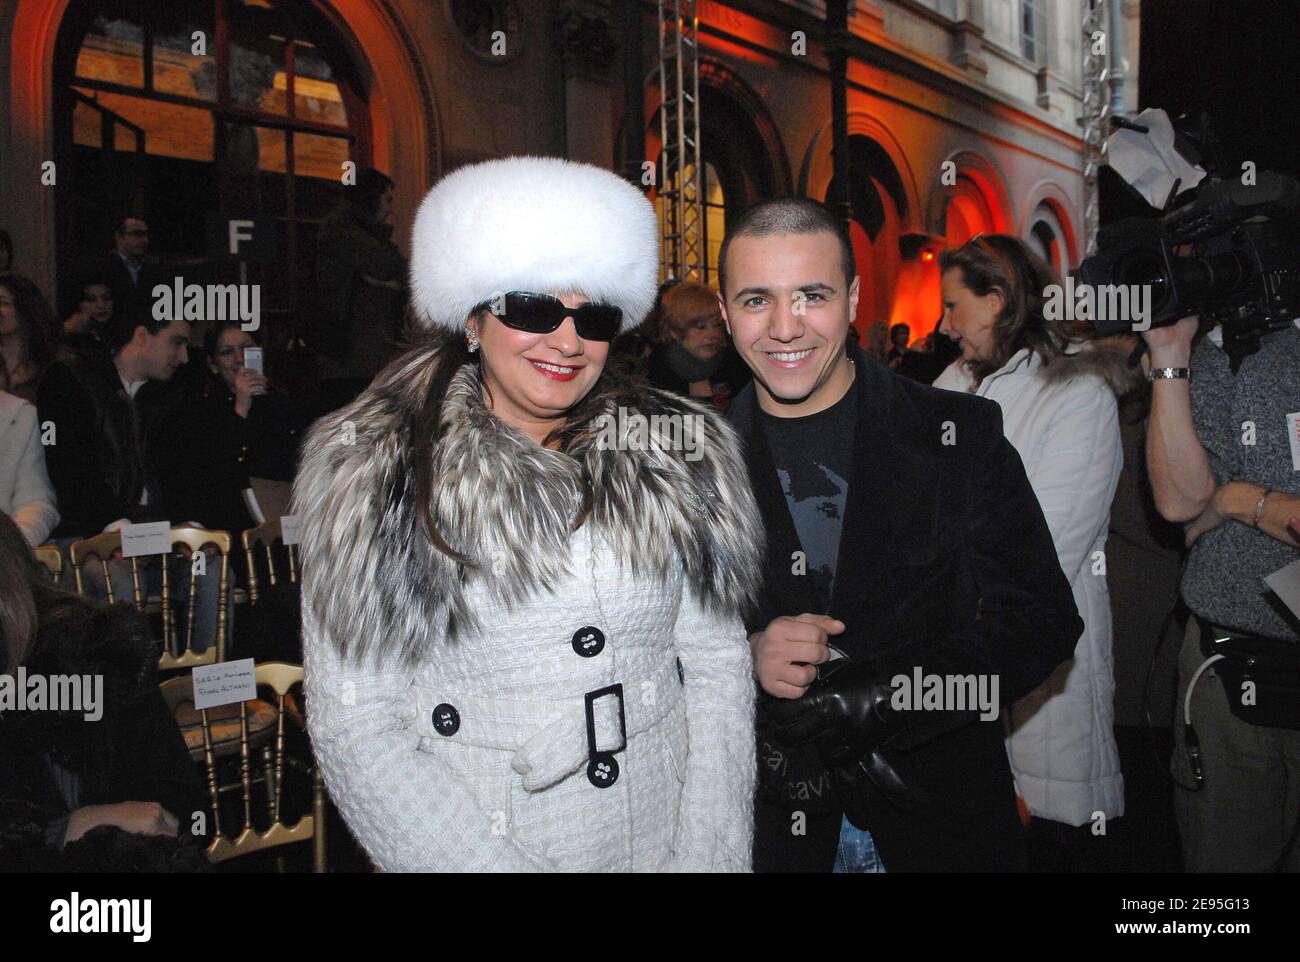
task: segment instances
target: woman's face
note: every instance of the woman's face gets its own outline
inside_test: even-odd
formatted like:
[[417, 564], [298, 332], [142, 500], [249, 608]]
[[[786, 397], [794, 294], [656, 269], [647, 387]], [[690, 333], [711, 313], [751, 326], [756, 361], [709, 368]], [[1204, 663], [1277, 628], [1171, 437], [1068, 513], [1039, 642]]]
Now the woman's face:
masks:
[[91, 284], [84, 288], [80, 308], [90, 320], [98, 324], [104, 324], [111, 320], [113, 313], [113, 298], [111, 288], [104, 284]]
[[0, 336], [14, 335], [20, 331], [20, 323], [13, 293], [7, 288], [0, 285]]
[[679, 338], [683, 348], [696, 358], [706, 361], [714, 359], [724, 351], [727, 345], [726, 328], [719, 309], [715, 308], [709, 312], [691, 319], [686, 326], [685, 333]]
[[234, 392], [236, 379], [240, 369], [244, 367], [244, 348], [256, 346], [256, 342], [249, 333], [237, 328], [228, 328], [221, 333], [216, 342], [215, 355], [215, 369], [230, 390]]
[[[609, 342], [584, 340], [577, 335], [573, 319], [567, 317], [558, 329], [548, 334], [533, 334], [508, 327], [493, 315], [483, 312], [468, 323], [479, 337], [484, 379], [490, 390], [493, 414], [539, 442], [570, 409], [589, 393], [603, 370], [609, 351]], [[590, 302], [586, 296], [572, 292], [555, 294], [569, 308]]]
[[943, 306], [942, 328], [944, 333], [961, 347], [963, 360], [970, 362], [989, 359], [993, 356], [995, 347], [993, 332], [994, 324], [1005, 303], [1002, 296], [996, 289], [983, 296], [977, 295], [965, 285], [963, 272], [959, 267], [942, 273], [941, 290]]

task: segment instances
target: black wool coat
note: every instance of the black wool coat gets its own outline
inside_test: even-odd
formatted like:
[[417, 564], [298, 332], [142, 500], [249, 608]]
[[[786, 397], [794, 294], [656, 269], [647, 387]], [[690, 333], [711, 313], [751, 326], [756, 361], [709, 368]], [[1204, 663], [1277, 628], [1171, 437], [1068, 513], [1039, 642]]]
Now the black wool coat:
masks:
[[[1047, 525], [1017, 453], [1004, 436], [1000, 407], [986, 399], [934, 389], [899, 376], [850, 348], [855, 364], [858, 412], [853, 459], [829, 614], [847, 625], [831, 642], [853, 659], [865, 659], [886, 683], [899, 674], [996, 674], [1003, 707], [1043, 682], [1057, 665], [1070, 658], [1083, 629]], [[975, 871], [1023, 869], [1023, 839], [1000, 722], [979, 720], [978, 711], [909, 711], [907, 729], [882, 752], [912, 790], [917, 805], [906, 812], [875, 791], [867, 800], [871, 832], [887, 871]], [[779, 745], [760, 725], [754, 866], [756, 871], [830, 871], [837, 848], [843, 811], [811, 749]], [[754, 384], [737, 396], [728, 418], [745, 439], [750, 480], [769, 535], [764, 588], [746, 623], [750, 633], [764, 629], [773, 618], [817, 611], [807, 581], [794, 571], [799, 542], [763, 431]]]

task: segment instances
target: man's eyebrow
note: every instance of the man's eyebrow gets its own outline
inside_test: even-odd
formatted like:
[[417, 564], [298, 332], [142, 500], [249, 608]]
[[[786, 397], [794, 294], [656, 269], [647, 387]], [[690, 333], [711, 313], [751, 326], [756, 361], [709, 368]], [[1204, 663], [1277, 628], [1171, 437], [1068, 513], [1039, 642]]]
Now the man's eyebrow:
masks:
[[[795, 290], [806, 293], [825, 292], [835, 293], [836, 289], [833, 285], [820, 281], [814, 281], [802, 285]], [[754, 295], [764, 295], [771, 296], [772, 292], [771, 288], [759, 286], [752, 286], [741, 289], [734, 295], [732, 299]]]

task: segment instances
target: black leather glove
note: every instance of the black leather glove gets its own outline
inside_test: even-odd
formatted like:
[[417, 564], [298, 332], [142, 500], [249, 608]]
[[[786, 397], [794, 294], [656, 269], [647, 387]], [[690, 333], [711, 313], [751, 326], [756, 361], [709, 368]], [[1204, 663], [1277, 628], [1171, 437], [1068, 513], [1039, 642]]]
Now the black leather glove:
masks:
[[837, 797], [849, 822], [859, 829], [870, 831], [870, 813], [868, 801], [872, 796], [868, 786], [874, 786], [877, 793], [892, 805], [906, 811], [914, 810], [916, 802], [912, 791], [879, 750], [873, 750], [856, 762], [829, 768], [829, 775]]
[[818, 677], [800, 699], [769, 699], [763, 719], [777, 740], [788, 745], [814, 744], [828, 768], [855, 765], [906, 728], [905, 717], [891, 708], [892, 686], [878, 679], [866, 664], [856, 660], [845, 658], [820, 665]]

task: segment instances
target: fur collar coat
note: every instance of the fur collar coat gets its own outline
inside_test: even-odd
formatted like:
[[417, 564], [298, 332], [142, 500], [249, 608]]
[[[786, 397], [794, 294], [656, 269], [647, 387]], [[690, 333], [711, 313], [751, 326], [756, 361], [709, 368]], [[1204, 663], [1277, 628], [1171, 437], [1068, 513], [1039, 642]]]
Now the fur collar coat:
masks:
[[[544, 449], [488, 412], [477, 366], [465, 365], [453, 376], [443, 401], [441, 438], [432, 451], [433, 497], [417, 505], [412, 428], [437, 358], [432, 349], [417, 349], [388, 369], [357, 401], [313, 426], [293, 496], [303, 550], [304, 654], [313, 741], [330, 792], [361, 843], [383, 870], [748, 870], [753, 779], [752, 683], [749, 650], [740, 615], [758, 579], [762, 530], [734, 434], [719, 416], [683, 399], [650, 388], [602, 397], [567, 454]], [[417, 522], [424, 510], [462, 561], [431, 545]]]

